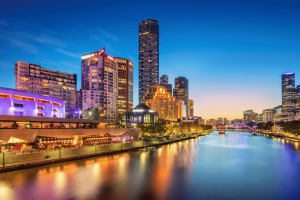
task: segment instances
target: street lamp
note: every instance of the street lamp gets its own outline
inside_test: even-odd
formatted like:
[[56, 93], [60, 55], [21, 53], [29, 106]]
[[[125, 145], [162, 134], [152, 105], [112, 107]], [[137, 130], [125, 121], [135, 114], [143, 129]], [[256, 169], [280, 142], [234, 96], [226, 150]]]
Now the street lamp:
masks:
[[90, 110], [89, 113], [90, 119], [91, 117], [92, 112]]
[[79, 117], [80, 120], [82, 112], [80, 109], [79, 114], [78, 118]]

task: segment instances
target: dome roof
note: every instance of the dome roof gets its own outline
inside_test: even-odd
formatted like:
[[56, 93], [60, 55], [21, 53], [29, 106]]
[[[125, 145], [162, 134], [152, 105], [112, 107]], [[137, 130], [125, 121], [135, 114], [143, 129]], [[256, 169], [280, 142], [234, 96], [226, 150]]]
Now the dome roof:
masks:
[[140, 104], [138, 105], [133, 109], [136, 110], [134, 109], [139, 109], [150, 110], [150, 108], [144, 104]]

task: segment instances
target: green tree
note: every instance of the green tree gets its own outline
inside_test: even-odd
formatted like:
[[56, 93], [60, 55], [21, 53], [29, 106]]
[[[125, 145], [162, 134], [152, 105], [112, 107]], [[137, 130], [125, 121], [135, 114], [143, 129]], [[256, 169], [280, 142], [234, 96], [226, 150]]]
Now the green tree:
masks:
[[298, 120], [295, 120], [287, 122], [282, 125], [283, 131], [286, 132], [296, 135], [299, 135], [300, 133], [300, 121]]
[[92, 113], [92, 117], [90, 117], [94, 120], [100, 120], [100, 110], [97, 108], [95, 108]]
[[268, 121], [265, 126], [265, 130], [272, 130], [274, 126], [274, 123], [270, 121]]
[[90, 112], [91, 112], [93, 111], [89, 108], [86, 110], [85, 111], [84, 119], [90, 119]]

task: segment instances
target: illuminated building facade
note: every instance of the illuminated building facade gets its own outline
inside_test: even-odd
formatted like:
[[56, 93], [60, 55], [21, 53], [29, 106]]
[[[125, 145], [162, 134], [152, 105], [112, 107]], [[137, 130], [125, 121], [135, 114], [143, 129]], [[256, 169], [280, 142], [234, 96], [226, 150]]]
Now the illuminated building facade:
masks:
[[180, 101], [183, 101], [186, 106], [186, 114], [188, 118], [190, 116], [189, 109], [189, 100], [188, 83], [188, 79], [187, 79], [184, 77], [177, 77], [179, 78], [175, 78], [175, 89], [173, 89], [173, 97]]
[[131, 111], [133, 108], [133, 63], [127, 59], [115, 57], [116, 58], [114, 58], [117, 63], [118, 69], [118, 87], [117, 108], [117, 116], [121, 118], [124, 123], [126, 122], [126, 113]]
[[118, 73], [117, 63], [114, 58], [110, 56], [105, 54], [105, 50], [104, 47], [101, 51], [83, 55], [82, 58], [82, 77], [81, 82], [82, 98], [82, 110], [92, 109], [99, 108], [101, 115], [101, 119], [106, 120], [110, 122], [115, 122], [116, 120], [117, 109]]
[[295, 95], [297, 91], [295, 88], [295, 74], [291, 72], [287, 73], [285, 73], [281, 75], [282, 77], [282, 112], [285, 117], [284, 121], [287, 121], [288, 116], [292, 115], [294, 112]]
[[126, 113], [126, 119], [127, 123], [130, 127], [132, 125], [134, 126], [138, 124], [136, 123], [142, 123], [148, 125], [146, 124], [151, 124], [155, 123], [158, 119], [158, 114], [144, 104], [140, 104], [137, 106], [129, 112]]
[[139, 101], [140, 103], [147, 91], [147, 89], [151, 86], [159, 83], [159, 28], [158, 21], [156, 20], [147, 19], [147, 20], [140, 22], [139, 27]]
[[166, 89], [166, 91], [172, 95], [172, 84], [169, 84], [168, 81], [168, 76], [166, 75], [164, 75], [160, 77], [160, 85], [164, 86]]
[[169, 120], [174, 120], [181, 119], [182, 117], [182, 103], [175, 98], [170, 95], [163, 86], [159, 85], [155, 85], [150, 87], [149, 87], [146, 94], [143, 99], [142, 102], [146, 105], [151, 109], [158, 113], [158, 117], [162, 119]]
[[194, 117], [194, 101], [191, 99], [189, 99], [189, 109], [190, 117]]
[[6, 88], [0, 88], [0, 115], [28, 116], [37, 117], [65, 118], [65, 102], [62, 100], [54, 98], [31, 92]]
[[264, 110], [263, 111], [263, 122], [267, 123], [269, 121], [273, 122], [275, 113], [275, 110], [273, 109], [266, 109]]
[[15, 84], [16, 89], [25, 91], [32, 92], [62, 100], [64, 101], [66, 105], [65, 107], [66, 115], [72, 115], [72, 113], [76, 108], [76, 93], [77, 79], [77, 75], [43, 68], [38, 65], [28, 63], [19, 61], [15, 65]]

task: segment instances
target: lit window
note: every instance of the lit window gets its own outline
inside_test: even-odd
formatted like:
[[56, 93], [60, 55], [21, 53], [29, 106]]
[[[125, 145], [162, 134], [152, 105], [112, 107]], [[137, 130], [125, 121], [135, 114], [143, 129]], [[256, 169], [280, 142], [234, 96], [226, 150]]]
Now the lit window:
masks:
[[11, 97], [11, 95], [9, 94], [4, 94], [0, 93], [0, 98], [5, 98], [10, 99]]
[[53, 102], [53, 105], [61, 107], [61, 104], [56, 102]]
[[44, 113], [38, 113], [37, 117], [38, 116], [43, 117], [44, 115]]
[[44, 110], [44, 106], [38, 106], [39, 111], [40, 110]]
[[14, 95], [14, 99], [17, 100], [22, 100], [35, 102], [35, 98], [22, 96]]
[[51, 104], [51, 101], [48, 100], [38, 99], [39, 104], [40, 103]]

